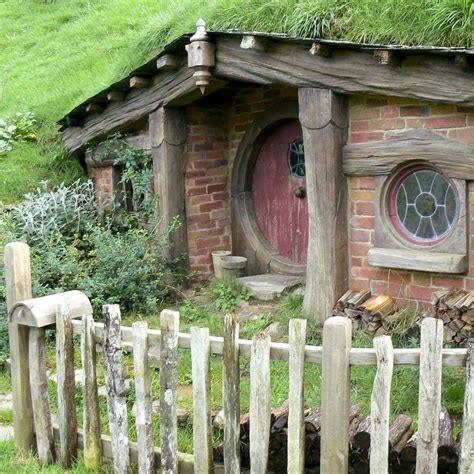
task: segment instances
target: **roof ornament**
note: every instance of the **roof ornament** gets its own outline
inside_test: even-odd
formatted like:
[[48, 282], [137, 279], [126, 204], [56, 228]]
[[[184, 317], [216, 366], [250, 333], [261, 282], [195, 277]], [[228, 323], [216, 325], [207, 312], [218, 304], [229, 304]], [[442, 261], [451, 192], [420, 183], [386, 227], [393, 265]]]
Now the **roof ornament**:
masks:
[[210, 71], [215, 65], [215, 47], [206, 31], [206, 24], [203, 19], [200, 18], [196, 23], [196, 32], [190, 39], [190, 43], [186, 47], [188, 55], [188, 67], [194, 70], [193, 76], [197, 87], [200, 89], [202, 94], [204, 94], [206, 88], [209, 84], [212, 76]]

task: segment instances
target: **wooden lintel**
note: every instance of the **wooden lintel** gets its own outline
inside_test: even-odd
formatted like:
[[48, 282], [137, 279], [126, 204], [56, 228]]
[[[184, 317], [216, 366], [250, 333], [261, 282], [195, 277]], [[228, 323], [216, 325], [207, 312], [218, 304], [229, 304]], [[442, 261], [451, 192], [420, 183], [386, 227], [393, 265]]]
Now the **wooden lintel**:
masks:
[[412, 130], [405, 132], [395, 133], [386, 140], [361, 144], [349, 144], [344, 147], [343, 154], [343, 170], [345, 175], [352, 176], [373, 176], [390, 174], [395, 167], [403, 163], [416, 160], [425, 160], [435, 165], [452, 178], [467, 180], [474, 180], [474, 145], [467, 144], [446, 138], [428, 130]]
[[129, 84], [130, 84], [130, 88], [135, 89], [143, 89], [147, 88], [150, 84], [150, 79], [145, 77], [139, 76], [131, 76]]
[[319, 42], [314, 42], [311, 47], [309, 51], [313, 56], [316, 55], [322, 57], [328, 58], [332, 56], [332, 49], [329, 45]]
[[374, 51], [374, 59], [376, 63], [382, 65], [386, 65], [398, 67], [401, 63], [401, 56], [398, 51], [390, 50], [379, 49]]
[[123, 91], [116, 89], [111, 89], [107, 94], [107, 100], [110, 102], [118, 102], [122, 101], [125, 97], [125, 93]]
[[440, 253], [420, 250], [397, 249], [371, 248], [368, 252], [368, 261], [369, 265], [378, 267], [430, 272], [460, 274], [465, 273], [468, 269], [468, 263], [467, 256], [463, 254]]
[[308, 43], [274, 42], [270, 51], [265, 54], [249, 49], [241, 49], [239, 38], [223, 37], [216, 40], [216, 63], [212, 76], [226, 80], [250, 82], [257, 84], [284, 84], [300, 88], [307, 87], [329, 88], [336, 92], [350, 94], [378, 95], [409, 98], [460, 105], [470, 107], [474, 106], [474, 69], [461, 69], [453, 67], [452, 57], [411, 52], [403, 61], [401, 70], [391, 67], [382, 67], [374, 61], [373, 50], [360, 50], [338, 49], [333, 51], [333, 56], [330, 61], [320, 56], [308, 54]]
[[69, 116], [65, 118], [66, 126], [69, 127], [78, 127], [82, 126], [83, 122], [83, 120], [77, 117], [73, 116]]
[[96, 102], [91, 102], [86, 105], [86, 109], [85, 109], [88, 114], [93, 114], [100, 113], [103, 109], [103, 107], [99, 104]]
[[270, 42], [267, 38], [258, 36], [248, 35], [243, 35], [240, 45], [241, 49], [250, 50], [261, 52], [266, 52], [269, 48]]
[[455, 55], [455, 64], [461, 68], [464, 69], [470, 69], [474, 67], [474, 56], [462, 53], [459, 53]]
[[169, 54], [167, 54], [158, 58], [157, 61], [156, 66], [158, 70], [163, 71], [174, 70], [178, 68], [181, 62], [181, 59], [177, 56]]

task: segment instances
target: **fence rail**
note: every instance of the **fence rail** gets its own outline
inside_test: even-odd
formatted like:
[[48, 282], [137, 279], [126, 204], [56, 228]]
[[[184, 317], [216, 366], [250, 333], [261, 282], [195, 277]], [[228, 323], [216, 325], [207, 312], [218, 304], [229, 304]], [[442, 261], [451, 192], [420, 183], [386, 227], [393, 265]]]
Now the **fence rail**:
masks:
[[[251, 473], [266, 473], [269, 448], [271, 388], [270, 360], [289, 360], [289, 414], [288, 473], [302, 473], [304, 469], [303, 405], [304, 363], [322, 364], [321, 401], [321, 473], [348, 473], [349, 452], [350, 366], [377, 366], [372, 396], [370, 429], [373, 441], [370, 450], [370, 469], [375, 474], [388, 473], [388, 452], [390, 397], [393, 368], [397, 365], [420, 366], [419, 415], [416, 473], [437, 473], [438, 422], [441, 405], [441, 367], [467, 367], [466, 388], [459, 470], [463, 474], [474, 472], [473, 342], [468, 349], [442, 349], [442, 321], [424, 318], [421, 329], [421, 347], [417, 349], [393, 349], [389, 336], [374, 338], [374, 349], [351, 349], [351, 322], [345, 317], [328, 318], [324, 326], [322, 347], [305, 345], [306, 328], [304, 319], [290, 320], [290, 344], [272, 343], [268, 335], [257, 334], [251, 341], [239, 339], [238, 321], [230, 314], [224, 318], [224, 337], [210, 337], [208, 328], [192, 328], [191, 334], [179, 333], [179, 313], [166, 310], [161, 313], [161, 330], [148, 329], [145, 322], [137, 322], [131, 327], [121, 326], [120, 309], [114, 305], [104, 305], [105, 324], [94, 322], [88, 299], [81, 292], [68, 292], [41, 298], [20, 301], [14, 296], [9, 300], [10, 333], [12, 337], [12, 378], [14, 394], [14, 416], [25, 421], [23, 426], [15, 425], [15, 438], [20, 449], [35, 438], [39, 460], [45, 464], [57, 459], [56, 443], [59, 439], [59, 460], [67, 467], [77, 455], [77, 449], [82, 448], [86, 467], [99, 468], [103, 457], [112, 457], [115, 472], [129, 472], [131, 463], [138, 463], [140, 473], [150, 473], [161, 467], [163, 473], [188, 472], [240, 473], [240, 356], [250, 357], [250, 449]], [[177, 399], [179, 349], [191, 349], [193, 385], [194, 456], [180, 454], [178, 450]], [[224, 434], [224, 465], [214, 465], [212, 457], [210, 399], [210, 357], [211, 353], [223, 355], [224, 378], [223, 399], [226, 423]], [[60, 418], [59, 426], [53, 426], [47, 388], [44, 329], [55, 325], [57, 332], [58, 397]], [[28, 248], [23, 244], [11, 244], [7, 248], [7, 285], [12, 295], [31, 296], [24, 289], [29, 276]], [[130, 441], [125, 399], [127, 392], [123, 376], [122, 348], [133, 352], [137, 413], [136, 420], [138, 439], [136, 444]], [[154, 357], [160, 368], [160, 449], [155, 448], [151, 425], [150, 350], [157, 348], [160, 354]], [[81, 360], [84, 371], [83, 404], [83, 428], [77, 428], [73, 368], [73, 334], [81, 335]], [[107, 391], [110, 437], [101, 434], [96, 371], [98, 354], [96, 344], [102, 344]]]

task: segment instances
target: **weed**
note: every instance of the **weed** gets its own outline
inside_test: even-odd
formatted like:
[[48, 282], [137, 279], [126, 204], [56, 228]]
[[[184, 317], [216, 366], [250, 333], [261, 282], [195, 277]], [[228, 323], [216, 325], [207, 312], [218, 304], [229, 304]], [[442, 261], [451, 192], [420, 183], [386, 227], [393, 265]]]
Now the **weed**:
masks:
[[214, 305], [218, 310], [231, 311], [242, 301], [247, 301], [252, 297], [252, 292], [235, 278], [226, 278], [222, 279], [213, 279], [210, 286], [211, 293], [215, 299], [214, 300]]

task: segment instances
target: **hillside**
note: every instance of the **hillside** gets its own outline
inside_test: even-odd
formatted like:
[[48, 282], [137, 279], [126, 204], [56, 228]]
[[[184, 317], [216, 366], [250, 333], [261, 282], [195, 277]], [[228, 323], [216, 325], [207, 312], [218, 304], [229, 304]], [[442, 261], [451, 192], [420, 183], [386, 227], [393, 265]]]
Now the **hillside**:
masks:
[[0, 201], [8, 203], [17, 201], [25, 191], [34, 188], [41, 179], [50, 179], [54, 182], [73, 179], [81, 173], [80, 166], [64, 155], [57, 137], [55, 122], [75, 105], [122, 76], [129, 70], [144, 62], [165, 44], [184, 32], [194, 30], [194, 23], [199, 16], [205, 18], [210, 28], [217, 29], [234, 28], [288, 33], [292, 35], [380, 43], [474, 46], [474, 0], [324, 0], [203, 0], [199, 1], [129, 0], [0, 0], [0, 119], [18, 111], [33, 111], [40, 121], [37, 141], [19, 144], [5, 155], [0, 155]]

